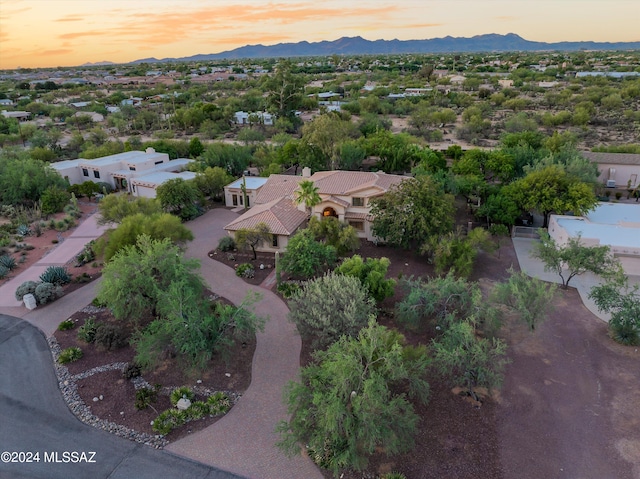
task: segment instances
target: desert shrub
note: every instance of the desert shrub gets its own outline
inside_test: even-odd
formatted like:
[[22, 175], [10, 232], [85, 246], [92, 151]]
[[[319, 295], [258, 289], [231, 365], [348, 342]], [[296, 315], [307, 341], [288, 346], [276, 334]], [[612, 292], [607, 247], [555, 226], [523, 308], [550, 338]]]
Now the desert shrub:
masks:
[[68, 319], [63, 321], [58, 325], [58, 331], [64, 331], [72, 329], [75, 327], [75, 323], [72, 319]]
[[375, 316], [375, 303], [357, 277], [330, 273], [322, 277], [306, 282], [298, 293], [292, 297], [289, 303], [290, 311], [289, 320], [295, 323], [300, 334], [304, 338], [311, 338], [313, 349], [324, 348], [334, 342], [342, 336], [353, 337], [366, 325], [370, 318]]
[[171, 432], [174, 428], [184, 424], [186, 417], [186, 412], [171, 408], [164, 411], [158, 415], [158, 416], [153, 422], [152, 429], [159, 434], [165, 435]]
[[35, 290], [39, 283], [32, 281], [25, 281], [17, 288], [15, 293], [15, 297], [17, 301], [22, 301], [25, 294], [34, 294]]
[[380, 479], [407, 479], [405, 475], [401, 473], [397, 472], [389, 472], [380, 476]]
[[106, 302], [100, 301], [99, 298], [95, 297], [91, 302], [91, 305], [100, 308], [104, 308], [107, 306]]
[[8, 271], [13, 270], [16, 266], [16, 262], [14, 258], [8, 255], [4, 255], [0, 256], [0, 266], [4, 266]]
[[137, 364], [134, 362], [130, 362], [123, 368], [122, 372], [122, 376], [126, 379], [130, 380], [141, 375], [141, 367]]
[[394, 294], [395, 282], [393, 279], [385, 279], [390, 262], [388, 258], [367, 258], [364, 261], [360, 255], [355, 255], [350, 258], [346, 259], [335, 271], [340, 274], [357, 277], [368, 291], [372, 298], [379, 302]]
[[628, 346], [635, 346], [640, 345], [640, 333], [634, 324], [626, 322], [611, 322], [609, 327], [611, 338], [618, 343]]
[[95, 323], [95, 316], [91, 316], [86, 318], [84, 324], [79, 327], [77, 337], [81, 340], [88, 343], [93, 343], [95, 340], [95, 338], [98, 327]]
[[236, 247], [235, 241], [232, 237], [228, 236], [224, 236], [226, 237], [221, 238], [218, 244], [218, 249], [223, 252], [233, 251]]
[[294, 282], [281, 282], [277, 287], [278, 292], [282, 294], [284, 298], [290, 298], [300, 290], [300, 286]]
[[43, 305], [54, 301], [62, 296], [63, 292], [60, 286], [52, 283], [47, 282], [43, 282], [38, 285], [33, 293], [35, 297], [38, 304]]
[[4, 279], [9, 273], [10, 272], [8, 268], [5, 266], [0, 264], [0, 279]]
[[207, 403], [209, 407], [210, 414], [214, 416], [224, 414], [229, 411], [232, 405], [230, 398], [226, 394], [222, 392], [218, 391], [213, 394], [207, 398]]
[[195, 396], [195, 395], [190, 388], [186, 386], [182, 386], [175, 389], [171, 392], [170, 396], [170, 400], [172, 405], [176, 406], [179, 400], [184, 397], [192, 402]]
[[127, 337], [122, 327], [120, 326], [109, 323], [101, 323], [96, 327], [94, 334], [94, 341], [96, 345], [108, 351], [112, 351], [126, 346], [127, 342]]
[[42, 282], [46, 282], [51, 283], [58, 285], [68, 284], [71, 280], [71, 274], [64, 267], [58, 266], [50, 266], [41, 274], [40, 279]]
[[72, 347], [62, 350], [57, 361], [61, 364], [65, 364], [76, 361], [82, 358], [83, 354], [82, 350], [77, 347]]
[[236, 270], [236, 275], [242, 278], [253, 278], [255, 275], [255, 270], [253, 265], [249, 263], [242, 263], [244, 264], [240, 264]]
[[83, 250], [76, 256], [76, 266], [81, 266], [94, 260], [95, 258], [95, 253], [93, 249], [93, 246], [95, 243], [94, 239], [84, 246]]
[[210, 410], [209, 406], [206, 402], [200, 401], [195, 401], [191, 403], [189, 408], [185, 410], [186, 421], [200, 419], [210, 414]]
[[155, 385], [153, 388], [145, 387], [136, 390], [135, 397], [135, 401], [134, 405], [137, 410], [145, 409], [157, 401], [158, 393], [160, 389], [160, 385]]

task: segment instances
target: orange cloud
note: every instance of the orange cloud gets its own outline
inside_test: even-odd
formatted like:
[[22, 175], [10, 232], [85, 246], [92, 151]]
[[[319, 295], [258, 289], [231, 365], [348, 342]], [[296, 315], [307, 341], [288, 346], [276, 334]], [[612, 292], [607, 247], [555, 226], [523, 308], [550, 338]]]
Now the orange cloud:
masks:
[[[130, 15], [131, 20], [114, 29], [114, 33], [124, 34], [135, 36], [141, 42], [157, 45], [171, 43], [185, 39], [199, 32], [207, 32], [214, 28], [226, 28], [237, 25], [242, 27], [253, 26], [266, 22], [286, 25], [308, 21], [367, 17], [371, 19], [375, 17], [385, 18], [392, 12], [398, 10], [398, 7], [392, 6], [376, 8], [318, 8], [306, 3], [296, 4], [268, 4], [259, 6], [255, 5], [231, 5], [220, 8], [208, 8], [183, 12], [170, 11], [146, 14], [144, 18], [144, 29], [140, 28], [141, 24], [139, 15]], [[240, 42], [252, 41], [252, 37], [245, 36]]]
[[246, 37], [248, 36], [243, 34], [234, 36], [220, 37], [216, 38], [216, 44], [227, 44], [235, 46], [244, 42], [251, 45], [262, 44], [266, 44], [281, 43], [292, 40], [291, 36], [279, 35], [252, 35], [250, 39]]
[[56, 22], [69, 22], [82, 21], [86, 18], [78, 15], [67, 15], [67, 16], [54, 20]]
[[41, 56], [51, 56], [64, 55], [70, 53], [74, 52], [73, 51], [72, 49], [59, 49], [55, 50], [47, 50], [40, 52]]
[[89, 31], [85, 32], [75, 32], [62, 34], [57, 37], [61, 39], [68, 40], [90, 36], [96, 36], [107, 35], [110, 33], [107, 31]]

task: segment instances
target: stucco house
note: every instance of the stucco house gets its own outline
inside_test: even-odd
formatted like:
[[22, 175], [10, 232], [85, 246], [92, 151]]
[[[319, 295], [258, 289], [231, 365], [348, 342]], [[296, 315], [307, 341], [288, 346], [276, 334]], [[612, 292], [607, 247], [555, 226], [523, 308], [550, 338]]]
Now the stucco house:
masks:
[[243, 176], [243, 177], [224, 187], [225, 206], [232, 207], [245, 206], [245, 197], [246, 199], [246, 207], [248, 208], [255, 203], [255, 199], [259, 191], [269, 179], [262, 177], [250, 177]]
[[399, 184], [409, 177], [376, 172], [336, 171], [322, 171], [311, 175], [310, 168], [304, 168], [302, 176], [278, 175], [271, 175], [263, 185], [258, 188], [253, 198], [253, 206], [244, 214], [224, 227], [231, 237], [240, 229], [253, 227], [264, 221], [274, 236], [271, 244], [264, 244], [257, 248], [261, 251], [281, 251], [285, 249], [290, 236], [309, 219], [309, 214], [304, 204], [295, 205], [294, 198], [300, 182], [305, 180], [312, 181], [317, 188], [322, 202], [311, 208], [311, 214], [319, 218], [331, 216], [354, 227], [359, 237], [371, 241], [375, 240], [372, 229], [373, 218], [370, 214], [371, 200], [382, 195], [395, 185]]
[[640, 275], [640, 205], [633, 203], [600, 203], [595, 209], [584, 216], [551, 215], [548, 230], [551, 237], [560, 245], [566, 244], [570, 238], [580, 236], [582, 244], [587, 246], [604, 245], [608, 246], [615, 257], [620, 261], [626, 274], [631, 275]]
[[125, 191], [135, 196], [154, 197], [156, 188], [163, 183], [171, 179], [180, 178], [187, 180], [195, 178], [195, 173], [183, 170], [194, 160], [184, 159], [170, 160], [168, 154], [156, 152], [153, 148], [148, 148], [144, 151], [131, 151], [94, 159], [85, 159], [67, 160], [51, 164], [52, 168], [68, 181], [71, 185], [84, 183], [85, 181], [104, 182], [110, 184], [115, 191]]
[[635, 188], [640, 185], [640, 154], [605, 153], [593, 152], [582, 152], [582, 156], [597, 164], [601, 179], [605, 186], [611, 187], [626, 188], [626, 187]]

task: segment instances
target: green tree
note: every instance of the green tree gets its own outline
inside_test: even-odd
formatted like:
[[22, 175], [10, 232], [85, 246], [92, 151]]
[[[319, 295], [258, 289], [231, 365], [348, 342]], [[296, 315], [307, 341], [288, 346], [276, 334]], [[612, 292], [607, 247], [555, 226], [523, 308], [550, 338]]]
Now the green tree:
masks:
[[428, 397], [428, 385], [424, 379], [428, 361], [424, 347], [405, 346], [403, 335], [372, 322], [362, 329], [357, 338], [343, 337], [326, 350], [315, 352], [315, 363], [302, 369], [300, 383], [289, 383], [285, 393], [291, 420], [278, 424], [282, 439], [279, 445], [289, 454], [300, 453], [300, 443], [305, 444], [310, 457], [322, 467], [329, 469], [337, 476], [340, 470], [349, 468], [360, 470], [366, 466], [370, 455], [379, 447], [384, 447], [388, 455], [408, 451], [413, 445], [413, 436], [419, 418], [407, 396], [416, 397], [425, 404]]
[[19, 153], [14, 156], [9, 150], [0, 151], [0, 203], [12, 205], [20, 205], [31, 206], [37, 202], [48, 188], [66, 189], [68, 184], [59, 174], [45, 163], [29, 158], [26, 153]]
[[552, 283], [549, 284], [536, 278], [531, 277], [521, 271], [516, 272], [512, 267], [508, 271], [510, 275], [509, 279], [505, 282], [497, 284], [493, 292], [493, 296], [494, 300], [507, 306], [518, 313], [520, 317], [528, 326], [533, 331], [546, 317], [547, 312], [550, 308], [556, 292], [556, 285]]
[[453, 196], [444, 193], [439, 185], [434, 182], [430, 176], [424, 175], [419, 177], [405, 180], [399, 185], [393, 187], [385, 194], [372, 200], [371, 214], [374, 218], [373, 223], [373, 232], [375, 236], [392, 245], [401, 247], [405, 249], [423, 245], [432, 237], [437, 237], [451, 231], [453, 227], [454, 208]]
[[71, 194], [64, 189], [54, 186], [46, 189], [41, 196], [41, 202], [42, 214], [47, 215], [57, 213], [62, 211], [71, 198]]
[[529, 172], [525, 177], [514, 182], [505, 187], [503, 191], [507, 194], [522, 208], [526, 210], [536, 210], [544, 213], [544, 227], [548, 226], [549, 215], [553, 212], [563, 213], [569, 211], [577, 215], [582, 215], [594, 208], [597, 204], [597, 199], [591, 186], [566, 173], [563, 168], [557, 165], [552, 165], [539, 170]]
[[333, 114], [322, 114], [317, 117], [311, 122], [304, 125], [302, 129], [302, 142], [319, 151], [322, 156], [325, 169], [335, 170], [339, 163], [339, 157], [340, 147], [343, 142], [358, 137], [360, 133], [356, 125], [349, 120], [342, 119], [339, 115]]
[[205, 148], [199, 138], [195, 137], [194, 137], [190, 140], [189, 145], [189, 154], [191, 158], [196, 158], [200, 156], [204, 151]]
[[253, 256], [253, 260], [257, 259], [256, 247], [265, 242], [271, 242], [272, 234], [267, 224], [261, 222], [251, 228], [244, 228], [240, 229], [235, 232], [235, 243], [239, 249], [251, 249]]
[[199, 212], [196, 202], [201, 198], [198, 190], [192, 181], [186, 181], [181, 178], [176, 178], [167, 181], [160, 185], [156, 190], [156, 195], [162, 207], [166, 212], [175, 214], [180, 217], [183, 221], [188, 221], [198, 216]]
[[145, 216], [150, 216], [161, 213], [162, 209], [159, 200], [150, 198], [140, 197], [131, 198], [124, 195], [111, 194], [104, 197], [98, 205], [99, 216], [97, 222], [99, 225], [114, 224], [120, 224], [127, 216], [131, 216], [139, 213]]
[[312, 277], [318, 274], [324, 270], [333, 266], [336, 260], [336, 251], [334, 247], [330, 245], [326, 245], [315, 240], [312, 232], [307, 229], [303, 229], [298, 231], [290, 238], [285, 252], [281, 259], [280, 264], [282, 271], [291, 275], [307, 279]]
[[613, 282], [607, 282], [600, 285], [594, 286], [589, 293], [589, 298], [594, 301], [598, 309], [602, 312], [610, 313], [611, 317], [608, 323], [611, 336], [614, 340], [622, 344], [635, 346], [640, 345], [640, 294], [638, 286], [630, 288], [625, 284], [621, 285]]
[[289, 301], [289, 320], [296, 324], [298, 331], [303, 338], [307, 340], [311, 339], [313, 349], [324, 349], [344, 335], [354, 337], [368, 322], [371, 317], [375, 317], [375, 304], [362, 287], [362, 283], [355, 277], [329, 273], [321, 277], [305, 282], [302, 287]]
[[540, 259], [544, 264], [545, 271], [555, 272], [560, 276], [562, 283], [562, 288], [566, 289], [573, 277], [589, 272], [607, 278], [619, 278], [622, 273], [622, 269], [618, 260], [612, 255], [609, 247], [605, 245], [599, 246], [586, 246], [581, 243], [581, 236], [570, 237], [565, 245], [558, 245], [545, 229], [539, 229], [540, 241], [532, 253], [534, 257]]
[[148, 371], [160, 364], [168, 351], [175, 351], [178, 357], [187, 367], [195, 372], [203, 372], [214, 355], [226, 353], [234, 343], [252, 338], [264, 326], [264, 320], [247, 309], [258, 300], [257, 296], [249, 296], [237, 307], [217, 302], [210, 303], [203, 295], [202, 290], [185, 280], [179, 280], [171, 283], [165, 293], [159, 299], [157, 307], [159, 318], [150, 323], [146, 328], [134, 334], [132, 344], [136, 351], [135, 362]]
[[299, 188], [294, 191], [294, 204], [304, 204], [307, 213], [310, 214], [313, 207], [320, 203], [322, 200], [318, 192], [319, 188], [310, 180], [304, 180], [299, 183]]
[[489, 319], [489, 315], [494, 313], [483, 302], [482, 294], [477, 284], [468, 281], [463, 278], [457, 278], [452, 274], [442, 277], [432, 278], [427, 281], [410, 279], [401, 281], [400, 287], [407, 293], [402, 300], [395, 305], [395, 316], [399, 322], [407, 325], [412, 329], [423, 329], [427, 325], [437, 325], [440, 329], [445, 328], [450, 317], [462, 319], [473, 315], [483, 320]]
[[194, 271], [200, 266], [196, 260], [184, 258], [182, 251], [167, 238], [155, 240], [146, 235], [140, 235], [134, 245], [127, 245], [114, 256], [105, 266], [102, 273], [103, 280], [99, 287], [97, 298], [102, 303], [107, 304], [116, 319], [131, 321], [135, 326], [147, 314], [157, 315], [158, 303], [168, 290], [171, 284], [186, 281], [195, 290], [201, 290], [205, 287], [203, 281]]
[[360, 281], [361, 285], [365, 287], [371, 297], [379, 303], [388, 297], [393, 296], [395, 287], [395, 280], [391, 279], [386, 279], [387, 271], [391, 261], [387, 258], [367, 258], [364, 261], [360, 255], [355, 255], [350, 258], [346, 259], [336, 268], [335, 272], [343, 275], [357, 277]]
[[277, 65], [275, 69], [275, 74], [265, 77], [264, 87], [267, 92], [267, 101], [278, 117], [295, 118], [295, 112], [301, 105], [304, 88], [304, 77], [300, 75], [296, 75], [292, 73], [292, 65], [290, 60], [281, 60]]
[[153, 240], [159, 240], [168, 239], [174, 243], [178, 244], [182, 244], [193, 239], [193, 233], [183, 225], [178, 217], [167, 213], [155, 213], [149, 216], [143, 213], [137, 213], [123, 218], [120, 224], [113, 230], [109, 231], [105, 240], [100, 240], [96, 246], [97, 251], [103, 249], [105, 261], [110, 261], [117, 252], [130, 245], [135, 245], [139, 236], [146, 235]]
[[312, 216], [309, 221], [307, 228], [312, 232], [316, 240], [332, 246], [336, 249], [336, 253], [340, 256], [350, 252], [357, 250], [360, 244], [356, 229], [334, 217], [323, 217], [319, 220], [316, 216]]
[[208, 167], [202, 172], [197, 174], [194, 183], [202, 195], [214, 199], [220, 199], [222, 196], [224, 191], [224, 187], [235, 179], [221, 167]]
[[492, 390], [498, 387], [502, 384], [504, 367], [509, 361], [504, 357], [506, 353], [506, 343], [500, 339], [494, 338], [490, 339], [479, 337], [476, 333], [473, 317], [467, 320], [454, 322], [445, 331], [442, 336], [432, 341], [433, 361], [436, 369], [444, 376], [450, 378], [454, 385], [463, 386], [471, 397], [478, 400], [477, 388], [482, 387]]

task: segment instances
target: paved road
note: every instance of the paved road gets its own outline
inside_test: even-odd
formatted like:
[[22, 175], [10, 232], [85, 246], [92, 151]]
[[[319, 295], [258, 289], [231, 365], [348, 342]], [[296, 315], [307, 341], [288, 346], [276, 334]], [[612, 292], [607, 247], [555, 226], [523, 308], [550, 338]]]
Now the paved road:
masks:
[[[58, 390], [57, 380], [51, 363], [51, 355], [43, 334], [30, 324], [20, 319], [0, 314], [0, 455], [3, 451], [28, 452], [40, 452], [40, 461], [27, 464], [0, 462], [0, 479], [86, 479], [132, 479], [186, 478], [211, 479], [242, 479], [238, 476], [186, 459], [165, 451], [160, 451], [112, 435], [81, 423], [69, 410]], [[45, 454], [58, 453], [58, 460], [63, 461], [65, 451], [95, 452], [94, 463], [84, 463], [45, 462]]]

